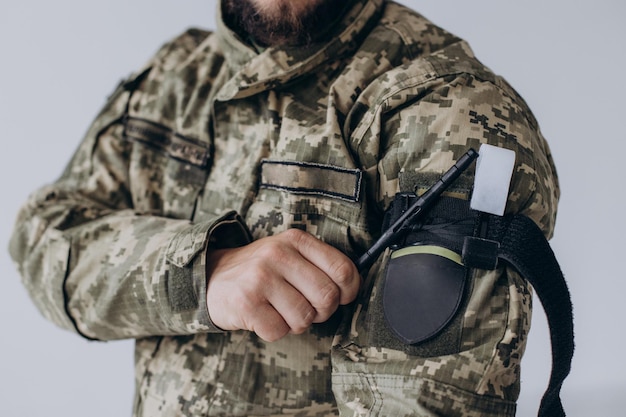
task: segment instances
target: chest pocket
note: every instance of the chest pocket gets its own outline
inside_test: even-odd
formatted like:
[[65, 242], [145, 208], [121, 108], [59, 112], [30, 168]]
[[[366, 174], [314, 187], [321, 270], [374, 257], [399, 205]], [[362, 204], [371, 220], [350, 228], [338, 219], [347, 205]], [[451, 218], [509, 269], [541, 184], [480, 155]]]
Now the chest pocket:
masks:
[[366, 213], [360, 198], [362, 181], [362, 172], [358, 170], [323, 164], [307, 162], [264, 160], [261, 164], [259, 189], [254, 202], [246, 214], [246, 220], [255, 238], [275, 234], [290, 228], [298, 228], [309, 232], [348, 254], [354, 252], [356, 246], [364, 244]]
[[178, 134], [167, 127], [147, 120], [128, 116], [124, 121], [124, 138], [132, 143], [129, 168], [131, 193], [135, 210], [140, 213], [147, 213], [182, 219], [192, 219], [199, 194], [205, 182], [210, 154], [209, 144]]

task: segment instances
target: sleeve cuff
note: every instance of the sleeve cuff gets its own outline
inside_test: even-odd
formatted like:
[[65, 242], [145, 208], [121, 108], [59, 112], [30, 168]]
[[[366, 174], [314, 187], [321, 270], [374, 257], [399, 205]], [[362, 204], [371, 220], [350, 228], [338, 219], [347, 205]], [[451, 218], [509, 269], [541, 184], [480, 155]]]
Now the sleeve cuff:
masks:
[[170, 243], [167, 250], [167, 262], [169, 271], [167, 275], [165, 288], [166, 294], [166, 302], [169, 308], [170, 325], [174, 333], [222, 332], [210, 319], [206, 302], [206, 295], [207, 281], [206, 270], [207, 248], [225, 248], [243, 246], [252, 240], [250, 233], [240, 217], [236, 212], [232, 211], [212, 221], [194, 225], [190, 228], [177, 234]]

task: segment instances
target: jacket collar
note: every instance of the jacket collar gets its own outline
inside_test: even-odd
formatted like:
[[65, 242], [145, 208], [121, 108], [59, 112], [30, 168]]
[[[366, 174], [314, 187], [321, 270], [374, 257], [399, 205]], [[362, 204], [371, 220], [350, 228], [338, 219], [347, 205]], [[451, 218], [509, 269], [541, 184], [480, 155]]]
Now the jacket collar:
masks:
[[292, 46], [270, 47], [260, 51], [244, 41], [224, 23], [220, 6], [218, 6], [217, 35], [232, 75], [217, 95], [218, 100], [225, 101], [235, 98], [243, 98], [290, 82], [302, 75], [308, 74], [329, 59], [334, 59], [357, 48], [379, 17], [385, 0], [352, 0], [351, 4], [344, 16], [332, 31], [331, 35], [324, 42], [314, 42], [306, 47]]

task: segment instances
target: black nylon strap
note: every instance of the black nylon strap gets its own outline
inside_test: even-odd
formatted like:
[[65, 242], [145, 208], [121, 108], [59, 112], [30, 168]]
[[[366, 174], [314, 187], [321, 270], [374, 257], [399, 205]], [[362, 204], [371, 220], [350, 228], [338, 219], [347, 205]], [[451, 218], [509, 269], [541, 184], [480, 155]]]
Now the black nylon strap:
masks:
[[552, 350], [552, 370], [548, 386], [542, 399], [538, 415], [540, 417], [560, 417], [565, 415], [560, 396], [560, 390], [565, 379], [570, 372], [574, 349], [573, 315], [570, 294], [562, 272], [550, 245], [537, 225], [528, 217], [521, 215], [502, 217], [490, 216], [488, 222], [487, 239], [499, 242], [498, 257], [512, 265], [534, 288], [545, 312], [550, 331]]
[[[550, 379], [539, 408], [538, 417], [564, 417], [565, 413], [560, 398], [560, 390], [565, 379], [570, 372], [574, 349], [573, 315], [570, 294], [564, 277], [554, 253], [541, 230], [532, 219], [520, 214], [501, 217], [478, 212], [470, 209], [468, 201], [444, 196], [430, 209], [427, 218], [405, 237], [403, 244], [414, 242], [425, 244], [435, 243], [461, 253], [464, 265], [475, 268], [488, 269], [495, 269], [499, 261], [505, 261], [518, 271], [533, 287], [544, 309], [550, 331], [552, 354], [552, 367]], [[401, 214], [415, 197], [408, 193], [399, 193], [387, 214], [392, 219]], [[390, 224], [390, 219], [385, 218], [385, 225]]]
[[[565, 379], [570, 372], [574, 349], [573, 315], [570, 294], [564, 277], [554, 253], [541, 230], [532, 219], [520, 214], [501, 217], [478, 212], [470, 209], [468, 201], [447, 197], [441, 197], [435, 206], [431, 208], [423, 224], [415, 225], [415, 229], [406, 236], [406, 243], [417, 242], [421, 244], [437, 244], [461, 253], [464, 265], [475, 268], [488, 269], [495, 269], [499, 261], [507, 262], [521, 274], [533, 287], [544, 309], [550, 331], [552, 354], [552, 367], [550, 379], [539, 408], [538, 417], [564, 417], [565, 413], [560, 398], [560, 390]], [[404, 200], [415, 198], [408, 193], [399, 193], [388, 215], [392, 217], [401, 213], [410, 202]]]

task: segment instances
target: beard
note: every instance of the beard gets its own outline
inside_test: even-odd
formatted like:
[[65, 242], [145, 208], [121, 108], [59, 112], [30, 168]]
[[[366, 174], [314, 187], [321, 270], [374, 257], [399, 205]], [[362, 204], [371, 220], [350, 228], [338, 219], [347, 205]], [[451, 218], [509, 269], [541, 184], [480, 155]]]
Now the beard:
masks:
[[[305, 45], [309, 44], [320, 36], [338, 16], [338, 9], [343, 9], [346, 2], [334, 0], [305, 0], [301, 1], [287, 0], [222, 0], [222, 9], [226, 24], [240, 34], [245, 34], [256, 43], [264, 46]], [[338, 2], [341, 6], [337, 7]]]

